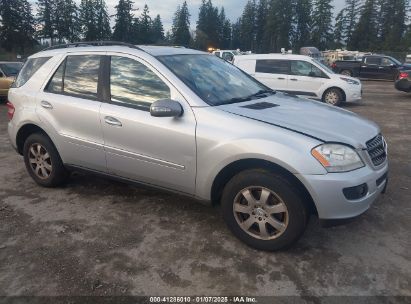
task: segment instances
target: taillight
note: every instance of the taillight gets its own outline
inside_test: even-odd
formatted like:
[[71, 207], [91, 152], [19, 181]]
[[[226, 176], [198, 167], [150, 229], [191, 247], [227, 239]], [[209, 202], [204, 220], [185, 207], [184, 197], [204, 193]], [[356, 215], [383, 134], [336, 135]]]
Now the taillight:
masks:
[[335, 62], [334, 63], [333, 62], [331, 66], [334, 70], [337, 66]]
[[400, 73], [398, 78], [401, 79], [405, 79], [409, 77], [409, 74], [405, 72], [402, 72]]
[[13, 104], [12, 103], [8, 101], [6, 105], [8, 110], [7, 113], [9, 120], [12, 120], [15, 112], [15, 108]]

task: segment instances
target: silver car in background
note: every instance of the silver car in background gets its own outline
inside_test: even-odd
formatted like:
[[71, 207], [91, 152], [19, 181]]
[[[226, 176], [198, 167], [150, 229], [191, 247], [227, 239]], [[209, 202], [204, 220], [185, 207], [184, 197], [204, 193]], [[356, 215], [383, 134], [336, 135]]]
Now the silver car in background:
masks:
[[264, 250], [276, 250], [288, 247], [301, 237], [311, 214], [316, 214], [324, 224], [357, 216], [366, 211], [386, 186], [388, 167], [386, 143], [377, 125], [350, 112], [324, 104], [273, 91], [234, 66], [217, 57], [198, 51], [185, 48], [142, 46], [100, 42], [59, 46], [36, 54], [29, 58], [9, 93], [8, 111], [9, 119], [8, 130], [12, 145], [23, 156], [29, 174], [40, 186], [55, 187], [64, 183], [72, 170], [85, 170], [103, 175], [178, 192], [214, 204], [221, 204], [223, 216], [230, 230], [241, 240], [252, 247]]

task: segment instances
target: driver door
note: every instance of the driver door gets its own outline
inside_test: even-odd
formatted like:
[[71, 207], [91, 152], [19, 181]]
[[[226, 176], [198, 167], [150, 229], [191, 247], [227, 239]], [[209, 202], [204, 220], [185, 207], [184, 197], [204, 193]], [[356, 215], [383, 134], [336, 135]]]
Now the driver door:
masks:
[[[112, 174], [134, 180], [192, 194], [195, 189], [196, 161], [196, 148], [195, 135], [196, 121], [192, 110], [180, 93], [154, 68], [138, 58], [122, 54], [111, 53], [107, 59], [110, 71], [109, 84], [110, 91], [109, 102], [102, 105], [100, 117], [102, 124], [108, 171]], [[160, 118], [151, 116], [149, 111], [151, 103], [162, 99], [172, 99], [178, 101], [183, 108], [184, 114], [177, 118]]]

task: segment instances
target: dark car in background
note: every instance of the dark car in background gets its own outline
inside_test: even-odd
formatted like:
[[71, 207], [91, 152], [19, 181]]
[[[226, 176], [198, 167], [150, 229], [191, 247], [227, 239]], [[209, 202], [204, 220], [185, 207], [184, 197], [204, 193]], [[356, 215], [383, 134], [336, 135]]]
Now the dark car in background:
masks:
[[341, 74], [348, 76], [361, 78], [374, 79], [382, 79], [396, 81], [402, 71], [407, 70], [411, 70], [411, 64], [404, 64], [392, 57], [383, 55], [366, 55], [359, 60], [337, 61], [333, 63], [332, 67], [335, 72]]
[[6, 98], [10, 87], [12, 83], [13, 83], [16, 76], [17, 76], [23, 65], [23, 63], [19, 62], [1, 62], [0, 60], [0, 101]]
[[408, 70], [407, 70], [400, 72], [398, 79], [395, 82], [395, 88], [400, 91], [407, 92], [407, 93], [411, 92], [411, 69], [410, 69]]

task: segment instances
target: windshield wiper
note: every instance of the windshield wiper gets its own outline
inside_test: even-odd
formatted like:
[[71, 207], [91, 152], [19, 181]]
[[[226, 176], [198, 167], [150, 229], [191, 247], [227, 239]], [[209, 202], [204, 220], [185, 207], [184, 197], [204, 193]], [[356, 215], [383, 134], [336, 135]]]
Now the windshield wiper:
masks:
[[242, 97], [237, 97], [227, 100], [223, 101], [218, 105], [223, 105], [227, 104], [238, 103], [252, 100], [253, 99], [257, 99], [262, 97], [264, 97], [260, 95], [269, 94], [276, 94], [276, 91], [269, 89], [264, 89], [266, 90], [261, 90], [255, 93], [248, 96]]
[[263, 89], [265, 90], [261, 90], [251, 96], [259, 96], [265, 94], [274, 94], [272, 95], [276, 94], [276, 91], [269, 89]]

